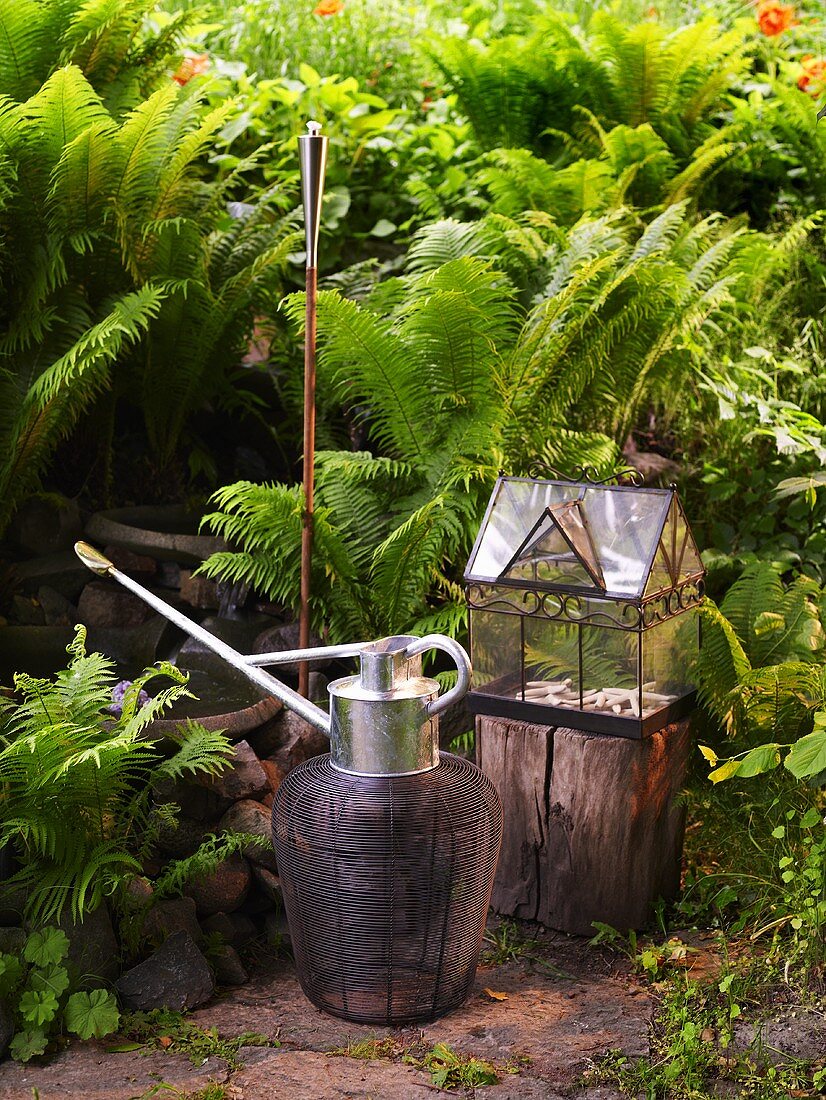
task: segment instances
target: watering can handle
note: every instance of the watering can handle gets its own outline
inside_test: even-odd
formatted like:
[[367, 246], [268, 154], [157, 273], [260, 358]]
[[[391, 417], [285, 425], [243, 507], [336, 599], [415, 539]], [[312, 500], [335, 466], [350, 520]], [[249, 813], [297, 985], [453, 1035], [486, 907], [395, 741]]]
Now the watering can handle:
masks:
[[465, 696], [470, 687], [471, 663], [468, 654], [460, 644], [447, 636], [439, 634], [430, 634], [413, 642], [405, 649], [405, 658], [410, 658], [431, 649], [438, 649], [450, 655], [456, 663], [458, 674], [458, 681], [454, 687], [427, 705], [427, 717], [434, 717]]

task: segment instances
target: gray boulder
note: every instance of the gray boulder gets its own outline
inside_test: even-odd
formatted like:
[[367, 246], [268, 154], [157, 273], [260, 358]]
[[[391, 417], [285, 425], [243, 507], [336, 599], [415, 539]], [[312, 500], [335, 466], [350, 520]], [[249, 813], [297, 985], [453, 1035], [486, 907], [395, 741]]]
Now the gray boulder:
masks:
[[124, 973], [115, 985], [123, 1008], [129, 1011], [150, 1011], [161, 1007], [179, 1011], [196, 1007], [208, 1001], [214, 991], [214, 980], [206, 960], [189, 934], [183, 931], [172, 934], [148, 959]]

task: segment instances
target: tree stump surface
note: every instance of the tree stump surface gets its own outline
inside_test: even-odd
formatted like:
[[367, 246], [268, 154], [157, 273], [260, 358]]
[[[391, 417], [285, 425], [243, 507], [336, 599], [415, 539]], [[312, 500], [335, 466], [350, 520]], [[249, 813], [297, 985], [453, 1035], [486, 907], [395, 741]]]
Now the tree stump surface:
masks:
[[538, 921], [550, 927], [575, 934], [591, 934], [596, 920], [623, 931], [645, 925], [659, 898], [672, 899], [679, 889], [685, 809], [678, 796], [685, 778], [691, 740], [688, 719], [668, 726], [648, 738], [635, 740], [482, 716], [476, 723], [477, 761], [498, 789], [504, 807], [504, 834], [491, 906], [500, 913]]

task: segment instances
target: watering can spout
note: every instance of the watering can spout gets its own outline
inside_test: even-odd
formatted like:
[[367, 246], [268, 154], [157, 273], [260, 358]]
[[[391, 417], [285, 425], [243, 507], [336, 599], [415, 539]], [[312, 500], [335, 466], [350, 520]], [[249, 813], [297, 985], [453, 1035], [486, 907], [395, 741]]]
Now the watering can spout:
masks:
[[329, 737], [330, 733], [330, 718], [327, 713], [266, 671], [251, 662], [251, 658], [241, 654], [120, 570], [98, 550], [85, 542], [77, 542], [74, 551], [85, 566], [98, 575], [111, 577], [175, 625], [210, 649], [266, 693], [278, 699], [286, 706]]
[[75, 552], [82, 563], [93, 572], [102, 576], [109, 575], [114, 568], [113, 563], [106, 556], [89, 544], [83, 541], [77, 541], [74, 546]]
[[[99, 576], [109, 576], [178, 627], [210, 649], [257, 686], [331, 738], [332, 764], [341, 770], [364, 774], [411, 774], [436, 767], [439, 760], [437, 716], [468, 691], [471, 670], [468, 655], [458, 643], [440, 634], [422, 638], [406, 635], [393, 636], [374, 642], [361, 642], [260, 654], [241, 654], [117, 568], [104, 554], [85, 542], [77, 542], [74, 549], [82, 563]], [[330, 683], [331, 715], [279, 680], [261, 666], [360, 656], [360, 673]], [[431, 649], [439, 649], [451, 656], [457, 667], [457, 683], [449, 692], [440, 695], [438, 682], [421, 676], [420, 654]]]

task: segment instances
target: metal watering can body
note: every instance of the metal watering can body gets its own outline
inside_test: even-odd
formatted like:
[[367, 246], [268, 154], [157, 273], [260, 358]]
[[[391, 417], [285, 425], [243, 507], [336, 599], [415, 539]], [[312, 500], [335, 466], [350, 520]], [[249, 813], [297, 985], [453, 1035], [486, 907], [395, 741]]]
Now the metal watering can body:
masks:
[[[475, 977], [502, 833], [502, 810], [496, 789], [474, 764], [438, 750], [438, 715], [469, 690], [470, 661], [462, 646], [446, 636], [392, 636], [378, 641], [245, 656], [233, 649], [123, 573], [89, 544], [77, 543], [77, 555], [93, 572], [113, 578], [331, 738], [331, 752], [298, 765], [282, 782], [273, 804], [273, 839], [299, 978], [306, 994], [318, 1007], [353, 1021], [385, 1025], [430, 1020], [462, 1004]], [[360, 672], [330, 683], [330, 715], [267, 672], [261, 666], [358, 655]], [[436, 680], [421, 675], [421, 654], [433, 648], [447, 652], [457, 665], [457, 685], [441, 696]]]

